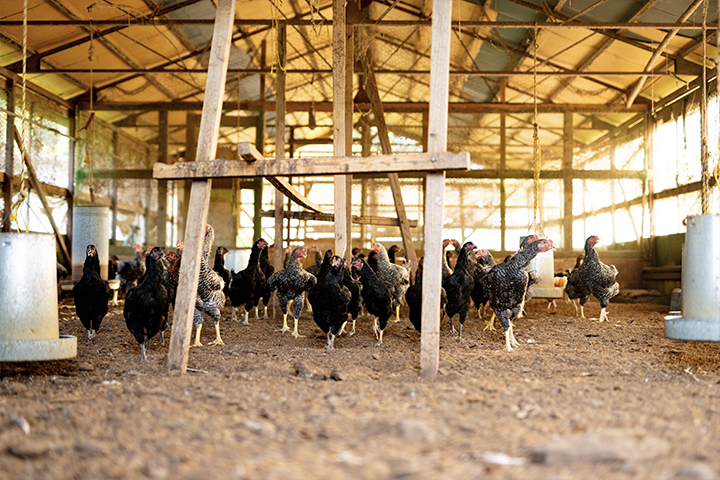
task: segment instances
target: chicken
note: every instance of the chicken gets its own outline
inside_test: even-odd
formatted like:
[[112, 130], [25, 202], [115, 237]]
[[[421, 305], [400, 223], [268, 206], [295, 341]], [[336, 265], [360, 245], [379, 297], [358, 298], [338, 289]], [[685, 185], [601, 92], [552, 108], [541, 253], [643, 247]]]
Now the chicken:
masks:
[[396, 253], [400, 250], [398, 246], [396, 245], [392, 245], [387, 251], [389, 260], [392, 264], [396, 264], [396, 256], [395, 258]]
[[[422, 283], [423, 263], [421, 258], [416, 272], [415, 283], [408, 288], [405, 295], [405, 299], [409, 309], [409, 319], [417, 331], [421, 332], [422, 322]], [[441, 312], [445, 309], [447, 302], [447, 295], [445, 289], [441, 287], [441, 299], [440, 308]]]
[[289, 302], [293, 300], [293, 306], [294, 328], [292, 334], [295, 338], [301, 337], [298, 331], [298, 322], [303, 303], [303, 294], [317, 283], [316, 277], [308, 272], [302, 267], [300, 259], [307, 255], [307, 249], [299, 247], [294, 249], [286, 268], [275, 273], [267, 280], [271, 291], [277, 290], [277, 296], [278, 302], [283, 313], [283, 328], [279, 331], [284, 332], [290, 330], [287, 324], [288, 306]]
[[371, 249], [369, 253], [368, 254], [367, 260], [367, 264], [371, 267], [373, 271], [377, 273], [378, 269], [378, 253], [375, 251]]
[[318, 248], [314, 245], [312, 245], [309, 251], [314, 253], [314, 259], [315, 263], [311, 266], [306, 269], [307, 272], [317, 277], [321, 266], [323, 262], [323, 257]]
[[580, 254], [576, 259], [576, 262], [574, 267], [568, 276], [565, 288], [565, 293], [572, 304], [575, 315], [580, 315], [580, 318], [585, 318], [584, 313], [584, 305], [589, 300], [591, 293], [581, 277], [579, 269], [584, 260], [584, 254]]
[[118, 267], [119, 259], [116, 254], [109, 257], [108, 268], [108, 278], [111, 279], [116, 279], [117, 267]]
[[[563, 289], [563, 299], [567, 302], [565, 295], [564, 290], [567, 284], [567, 280], [569, 275], [569, 271], [557, 273], [554, 274], [554, 287]], [[555, 298], [548, 298], [548, 311], [551, 307], [555, 311], [557, 307], [557, 304]]]
[[161, 247], [154, 247], [146, 259], [147, 265], [146, 273], [140, 284], [129, 291], [126, 296], [123, 312], [127, 327], [141, 347], [141, 361], [147, 361], [150, 340], [160, 331], [161, 337], [167, 323], [168, 303], [168, 293], [163, 283], [164, 269], [161, 260], [163, 253]]
[[368, 312], [375, 316], [373, 327], [373, 331], [378, 340], [377, 347], [382, 344], [383, 333], [389, 319], [393, 312], [393, 307], [394, 299], [391, 287], [384, 282], [380, 280], [378, 276], [366, 262], [360, 258], [355, 258], [352, 263], [352, 267], [358, 271], [362, 285], [362, 294], [363, 300]]
[[211, 268], [209, 262], [211, 246], [214, 240], [214, 229], [208, 224], [205, 229], [205, 234], [202, 253], [200, 259], [200, 268], [198, 286], [195, 309], [193, 318], [196, 329], [196, 335], [194, 343], [190, 346], [201, 346], [200, 337], [203, 321], [202, 312], [208, 315], [212, 318], [215, 327], [216, 337], [214, 341], [209, 344], [214, 345], [225, 345], [220, 335], [219, 325], [221, 317], [220, 311], [225, 302], [225, 296], [223, 292], [224, 282], [220, 276]]
[[[258, 238], [252, 247], [250, 256], [246, 268], [236, 273], [233, 271], [229, 292], [230, 299], [232, 306], [232, 319], [237, 321], [236, 310], [238, 306], [245, 305], [245, 318], [242, 324], [248, 326], [248, 315], [250, 310], [259, 304], [266, 281], [265, 275], [262, 270], [259, 262], [261, 251], [267, 248], [267, 242], [262, 238]], [[256, 309], [256, 319], [259, 319], [259, 315]]]
[[349, 333], [349, 335], [355, 334], [356, 321], [361, 312], [362, 300], [362, 285], [359, 279], [359, 276], [356, 278], [351, 269], [346, 263], [343, 268], [342, 283], [351, 292], [351, 299], [347, 308], [347, 312], [352, 320], [352, 329]]
[[456, 333], [453, 323], [453, 318], [455, 314], [459, 314], [459, 325], [458, 338], [462, 338], [462, 328], [470, 308], [471, 302], [471, 295], [474, 285], [474, 280], [468, 255], [471, 251], [475, 249], [475, 245], [471, 242], [466, 242], [460, 250], [453, 273], [443, 281], [442, 285], [446, 292], [447, 298], [447, 304], [444, 310], [450, 319], [451, 327], [451, 332]]
[[547, 251], [553, 248], [551, 242], [546, 239], [538, 239], [511, 256], [504, 262], [493, 266], [484, 280], [484, 287], [490, 291], [490, 305], [505, 331], [507, 352], [513, 351], [513, 346], [520, 346], [513, 334], [513, 321], [523, 309], [528, 281], [528, 274], [526, 268], [530, 262], [538, 253]]
[[131, 261], [122, 261], [117, 263], [117, 270], [115, 278], [120, 280], [120, 291], [125, 293], [131, 288], [135, 286], [140, 278], [145, 274], [146, 268], [145, 256], [141, 244], [133, 243], [133, 248], [135, 251], [135, 258]]
[[225, 256], [229, 250], [222, 246], [217, 247], [214, 261], [213, 270], [219, 274], [225, 283], [225, 287], [223, 292], [227, 298], [228, 294], [230, 280], [230, 271], [225, 268]]
[[340, 256], [332, 256], [329, 262], [329, 267], [327, 271], [308, 292], [308, 299], [312, 307], [314, 320], [327, 336], [327, 341], [324, 348], [333, 350], [334, 346], [334, 340], [347, 320], [347, 312], [352, 296], [350, 290], [341, 283], [345, 274], [344, 261]]
[[443, 248], [442, 271], [442, 279], [444, 280], [448, 277], [453, 273], [453, 269], [450, 267], [449, 262], [448, 253], [453, 254], [449, 252], [444, 251], [451, 242], [451, 239], [443, 239]]
[[617, 268], [613, 265], [607, 265], [601, 262], [597, 253], [595, 246], [599, 240], [598, 236], [593, 235], [586, 240], [585, 247], [585, 257], [583, 262], [579, 269], [580, 277], [592, 294], [600, 301], [601, 309], [599, 323], [608, 319], [606, 309], [611, 298], [619, 294], [619, 285], [616, 281], [616, 277], [618, 273]]
[[[269, 260], [269, 248], [265, 248], [261, 250], [259, 263], [260, 267], [266, 279], [261, 288], [261, 298], [264, 310], [263, 318], [268, 318], [267, 308], [270, 304], [271, 292], [269, 287], [267, 281], [274, 272], [275, 268]], [[258, 308], [259, 304], [255, 306]]]
[[401, 303], [410, 284], [410, 275], [408, 270], [402, 266], [391, 264], [386, 250], [380, 243], [373, 243], [372, 247], [374, 252], [378, 253], [378, 264], [377, 275], [380, 280], [386, 283], [390, 286], [394, 301], [393, 305], [396, 311], [396, 322], [400, 322], [399, 312]]
[[182, 241], [178, 241], [176, 248], [176, 252], [171, 252], [168, 255], [169, 265], [164, 274], [164, 284], [167, 290], [169, 307], [170, 306], [174, 307], [179, 279], [179, 272], [181, 264], [182, 251], [184, 246]]
[[[489, 301], [490, 294], [484, 285], [484, 279], [495, 264], [494, 258], [487, 249], [482, 249], [477, 252], [477, 257], [478, 261], [473, 273], [474, 285], [471, 296], [477, 310], [479, 320], [484, 316], [486, 303]], [[493, 313], [488, 321], [487, 321], [483, 331], [488, 330], [495, 331], [494, 324], [495, 314]]]
[[88, 342], [93, 341], [103, 319], [108, 311], [108, 303], [111, 293], [108, 282], [102, 279], [100, 273], [100, 267], [97, 249], [94, 245], [87, 245], [86, 250], [86, 257], [83, 268], [83, 274], [81, 278], [73, 287], [73, 293], [76, 313], [88, 333]]

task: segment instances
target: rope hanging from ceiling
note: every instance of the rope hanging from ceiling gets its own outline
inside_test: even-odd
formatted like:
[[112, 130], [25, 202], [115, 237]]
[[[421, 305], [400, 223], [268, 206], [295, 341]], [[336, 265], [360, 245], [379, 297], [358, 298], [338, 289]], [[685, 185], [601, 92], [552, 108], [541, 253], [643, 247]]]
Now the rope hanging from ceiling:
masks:
[[541, 151], [539, 139], [538, 109], [537, 86], [537, 52], [539, 47], [538, 40], [538, 30], [536, 26], [533, 32], [533, 104], [534, 109], [533, 124], [533, 156], [534, 166], [533, 189], [534, 198], [533, 217], [533, 222], [532, 227], [536, 235], [540, 235], [542, 229], [539, 224], [538, 218], [539, 214], [539, 191], [540, 177]]

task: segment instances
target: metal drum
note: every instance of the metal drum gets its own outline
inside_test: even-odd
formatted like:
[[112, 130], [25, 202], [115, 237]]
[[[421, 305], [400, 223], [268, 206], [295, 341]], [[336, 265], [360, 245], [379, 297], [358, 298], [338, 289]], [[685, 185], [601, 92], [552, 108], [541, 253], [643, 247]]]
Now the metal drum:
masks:
[[665, 318], [665, 335], [670, 338], [687, 340], [708, 341], [720, 341], [720, 216], [714, 213], [687, 217], [687, 231], [683, 253], [681, 286], [681, 315], [672, 315]]
[[56, 269], [55, 236], [46, 234], [0, 233], [0, 315], [0, 361], [33, 361], [71, 358], [77, 356], [77, 339], [73, 336], [59, 336]]
[[102, 279], [108, 279], [109, 243], [109, 208], [102, 206], [73, 206], [72, 253], [72, 280], [77, 282], [82, 276], [84, 263], [86, 256], [86, 249], [89, 244], [94, 244], [98, 252]]

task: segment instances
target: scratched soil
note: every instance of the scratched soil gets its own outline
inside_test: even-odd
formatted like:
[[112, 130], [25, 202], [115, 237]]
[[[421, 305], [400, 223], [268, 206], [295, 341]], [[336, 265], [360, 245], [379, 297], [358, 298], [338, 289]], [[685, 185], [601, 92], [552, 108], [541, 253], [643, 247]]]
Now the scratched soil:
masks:
[[[383, 346], [376, 346], [369, 319], [359, 321], [356, 335], [338, 337], [333, 351], [323, 350], [324, 338], [308, 313], [302, 312], [299, 340], [277, 331], [282, 320], [251, 320], [249, 326], [225, 320], [220, 324], [225, 346], [208, 346], [215, 335], [210, 322], [202, 332], [205, 346], [189, 350], [189, 372], [181, 376], [166, 373], [167, 347], [152, 341], [149, 363], [140, 363], [139, 347], [125, 327], [121, 302], [104, 321], [95, 343], [89, 344], [68, 296], [59, 303], [60, 332], [78, 336], [78, 358], [58, 362], [0, 364], [0, 479], [113, 479], [117, 478], [194, 479], [704, 479], [720, 478], [720, 373], [717, 344], [671, 341], [662, 335], [666, 305], [611, 303], [609, 322], [573, 318], [571, 306], [560, 302], [556, 312], [546, 310], [546, 300], [533, 299], [514, 329], [521, 346], [508, 354], [501, 331], [485, 331], [473, 308], [460, 340], [450, 333], [447, 318], [442, 323], [439, 374], [434, 382], [419, 379], [420, 336], [405, 318], [386, 329]], [[586, 313], [597, 317], [600, 305], [591, 300]]]

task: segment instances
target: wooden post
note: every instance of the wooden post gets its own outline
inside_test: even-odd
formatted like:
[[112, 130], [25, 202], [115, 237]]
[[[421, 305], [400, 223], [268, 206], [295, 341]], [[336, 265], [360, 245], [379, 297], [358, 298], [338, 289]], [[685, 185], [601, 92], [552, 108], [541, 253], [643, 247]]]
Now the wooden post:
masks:
[[[256, 177], [253, 181], [253, 190], [254, 194], [253, 205], [253, 242], [262, 236], [262, 227], [260, 213], [262, 209], [262, 201], [263, 179], [262, 177]], [[256, 131], [256, 147], [261, 154], [264, 155], [265, 117], [264, 108], [259, 116]]]
[[[656, 266], [657, 261], [656, 256], [657, 252], [656, 247], [656, 235], [655, 226], [656, 222], [654, 205], [655, 201], [655, 179], [650, 175], [647, 180], [648, 202], [648, 210], [650, 229], [650, 234], [648, 248], [648, 262], [649, 266]], [[649, 110], [646, 116], [646, 123], [644, 139], [645, 155], [645, 165], [648, 172], [654, 171], [654, 151], [653, 146], [654, 118]], [[644, 227], [641, 225], [641, 233]]]
[[[616, 192], [615, 194], [616, 180], [611, 178], [610, 183], [610, 190], [611, 202], [610, 206], [611, 212], [611, 230], [612, 245], [615, 245], [617, 240], [616, 209]], [[610, 147], [610, 171], [616, 171], [615, 160], [615, 151], [616, 153], [615, 143], [614, 138]]]
[[[111, 232], [110, 245], [116, 245], [117, 239], [118, 199], [117, 179], [113, 178], [110, 182], [111, 210]], [[112, 147], [113, 155], [111, 158], [111, 166], [113, 170], [117, 170], [117, 157], [119, 153], [118, 148], [118, 132], [113, 129], [112, 138]]]
[[[144, 243], [147, 247], [151, 245], [150, 232], [150, 218], [151, 208], [150, 204], [151, 200], [151, 184], [152, 180], [149, 179], [144, 181], [145, 187], [145, 211], [144, 216], [145, 234]], [[147, 163], [146, 167], [150, 168], [152, 164], [150, 161], [150, 150], [147, 146], [145, 149], [145, 158]]]
[[[345, 0], [333, 0], [333, 136], [334, 156], [345, 156], [346, 148], [346, 68], [345, 60], [347, 39], [346, 32], [346, 9]], [[347, 225], [350, 220], [347, 215], [348, 192], [346, 179], [344, 175], [334, 175], [335, 253], [343, 258], [350, 243], [347, 233]]]
[[[14, 168], [14, 150], [13, 133], [15, 122], [14, 114], [6, 113], [6, 140], [5, 142], [6, 148], [3, 190], [4, 209], [1, 220], [5, 221], [2, 226], [2, 232], [11, 232], [9, 215], [12, 203], [13, 190], [12, 183]], [[15, 112], [15, 107], [14, 80], [11, 78], [7, 78], [7, 112]]]
[[[68, 180], [68, 183], [66, 196], [67, 210], [66, 233], [66, 248], [72, 253], [72, 238], [73, 220], [74, 196], [75, 188], [74, 184], [75, 164], [75, 148], [76, 126], [76, 112], [73, 108], [69, 113], [68, 121], [69, 145]], [[72, 265], [72, 258], [67, 258], [68, 265]]]
[[[426, 204], [424, 234], [425, 248], [422, 293], [421, 373], [422, 378], [432, 380], [436, 378], [439, 361], [440, 302], [442, 252], [442, 234], [445, 173], [427, 173]], [[452, 7], [452, 0], [435, 0], [433, 4], [430, 89], [429, 134], [428, 148], [431, 153], [446, 151], [447, 143], [449, 71]]]
[[[158, 246], [166, 246], [167, 242], [166, 227], [167, 229], [167, 202], [168, 182], [164, 180], [158, 180], [158, 203], [156, 219], [156, 241]], [[160, 110], [158, 113], [159, 120], [158, 137], [158, 157], [157, 161], [161, 163], [168, 163], [168, 110]]]
[[[345, 156], [352, 156], [353, 134], [353, 91], [354, 69], [354, 31], [352, 26], [346, 25], [345, 82], [345, 96], [344, 100], [345, 108], [345, 126], [346, 130], [345, 137]], [[347, 239], [347, 245], [344, 256], [345, 261], [350, 263], [352, 256], [352, 193], [353, 175], [345, 175], [346, 189], [346, 206], [345, 235]]]
[[572, 111], [563, 113], [563, 159], [562, 163], [563, 177], [563, 194], [564, 198], [563, 217], [563, 250], [569, 252], [573, 250], [573, 185], [572, 168], [573, 170], [573, 157], [574, 141], [573, 132], [574, 128]]
[[[193, 112], [187, 112], [186, 117], [186, 140], [185, 161], [195, 161], [196, 157], [198, 134], [198, 115]], [[188, 209], [190, 199], [191, 181], [186, 180], [180, 182], [182, 189], [182, 196], [179, 202], [178, 209], [178, 239], [184, 239], [187, 225]]]
[[[507, 198], [505, 178], [500, 178], [500, 232], [501, 236], [500, 251], [506, 251], [506, 216], [507, 210], [506, 206]], [[506, 117], [506, 113], [500, 113], [500, 156], [499, 169], [502, 173], [506, 171], [507, 136]], [[500, 84], [500, 103], [506, 103], [506, 89], [507, 79], [503, 78]]]
[[[284, 69], [286, 62], [286, 25], [284, 22], [279, 24], [277, 38], [277, 55], [279, 64], [276, 73], [276, 115], [275, 119], [276, 129], [275, 143], [276, 147], [276, 161], [282, 161], [285, 157], [285, 93], [286, 77]], [[284, 250], [283, 241], [283, 218], [284, 196], [277, 188], [275, 194], [274, 216], [275, 220], [274, 233], [274, 241], [273, 264], [276, 272], [283, 268], [283, 254]], [[273, 319], [276, 319], [276, 306], [277, 302], [273, 302]]]
[[[173, 327], [168, 355], [168, 370], [184, 373], [187, 368], [189, 344], [199, 276], [201, 256], [208, 210], [212, 180], [192, 180], [183, 258], [180, 271]], [[236, 0], [219, 0], [216, 13], [200, 131], [196, 158], [198, 163], [215, 159], [230, 48], [231, 35], [234, 23]]]

